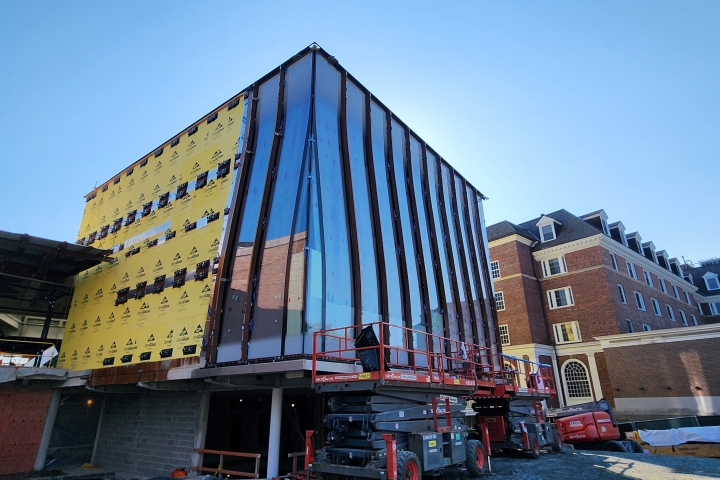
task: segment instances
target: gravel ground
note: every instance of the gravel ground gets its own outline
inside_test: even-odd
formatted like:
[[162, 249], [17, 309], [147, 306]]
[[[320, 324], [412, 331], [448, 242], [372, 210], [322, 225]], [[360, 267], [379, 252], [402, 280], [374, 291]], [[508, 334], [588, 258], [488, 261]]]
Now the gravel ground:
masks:
[[[491, 458], [492, 475], [480, 477], [481, 480], [498, 480], [513, 479], [536, 480], [604, 480], [628, 478], [658, 480], [672, 479], [687, 480], [720, 478], [720, 459], [676, 456], [584, 451], [575, 451], [560, 453], [542, 451], [540, 459], [534, 460], [519, 454], [496, 455]], [[444, 476], [445, 480], [460, 478], [467, 480], [472, 478], [462, 474], [449, 472]]]

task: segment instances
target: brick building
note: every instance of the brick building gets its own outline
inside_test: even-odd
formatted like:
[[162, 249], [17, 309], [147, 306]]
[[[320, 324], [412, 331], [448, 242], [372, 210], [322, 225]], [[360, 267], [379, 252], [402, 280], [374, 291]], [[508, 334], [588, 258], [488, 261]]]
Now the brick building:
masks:
[[[695, 383], [680, 395], [673, 385], [678, 375], [669, 374], [674, 380], [663, 381], [666, 395], [645, 410], [632, 401], [619, 401], [618, 395], [629, 395], [632, 399], [647, 396], [646, 390], [630, 391], [625, 371], [628, 365], [646, 365], [649, 358], [659, 356], [668, 359], [666, 343], [694, 347], [695, 338], [705, 338], [707, 345], [719, 347], [714, 326], [704, 327], [708, 318], [700, 306], [707, 302], [704, 291], [692, 282], [678, 260], [657, 249], [653, 242], [643, 241], [639, 233], [626, 233], [622, 222], [609, 223], [606, 213], [602, 210], [578, 217], [563, 209], [517, 225], [506, 221], [487, 227], [501, 343], [504, 353], [553, 365], [562, 388], [557, 402], [570, 405], [605, 398], [612, 400], [619, 415], [659, 415], [685, 413], [711, 413], [713, 408], [693, 408], [694, 403], [683, 400], [668, 402], [667, 398], [692, 397], [709, 394], [709, 389], [696, 390]], [[688, 361], [681, 359], [703, 357], [686, 352], [674, 359], [675, 366], [687, 374]], [[704, 334], [681, 332], [677, 329], [701, 330]], [[636, 370], [645, 372], [643, 378], [653, 378], [646, 370]], [[635, 345], [653, 345], [642, 350]]]
[[698, 266], [691, 264], [682, 264], [684, 277], [690, 282], [697, 286], [698, 290], [698, 308], [706, 318], [706, 321], [710, 323], [720, 322], [720, 258], [715, 258], [707, 260], [700, 261]]

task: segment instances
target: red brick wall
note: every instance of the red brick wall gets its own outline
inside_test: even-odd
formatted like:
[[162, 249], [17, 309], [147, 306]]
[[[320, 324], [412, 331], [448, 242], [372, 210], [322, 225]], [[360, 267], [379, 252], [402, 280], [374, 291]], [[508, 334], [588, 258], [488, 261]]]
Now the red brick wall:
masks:
[[603, 396], [610, 402], [613, 407], [615, 406], [614, 401], [614, 392], [611, 381], [604, 352], [595, 353], [595, 359], [597, 367]]
[[[650, 271], [654, 287], [646, 284], [642, 267], [632, 259], [628, 260], [634, 264], [638, 277], [637, 281], [630, 277], [627, 270], [627, 258], [616, 254], [619, 270], [615, 271], [612, 267], [612, 263], [609, 252], [605, 251], [605, 264], [610, 267], [608, 271], [608, 280], [613, 288], [614, 306], [620, 325], [620, 331], [624, 333], [628, 331], [625, 319], [631, 319], [636, 331], [642, 331], [642, 324], [650, 325], [652, 330], [683, 327], [679, 310], [685, 312], [689, 326], [693, 325], [691, 315], [695, 315], [698, 320], [698, 324], [703, 324], [705, 320], [698, 314], [696, 305], [690, 305], [686, 303], [681, 279], [670, 272], [662, 277], [666, 279], [668, 294], [662, 292], [658, 276]], [[639, 310], [634, 297], [634, 290], [642, 294], [646, 305], [646, 311]], [[628, 302], [626, 306], [620, 302], [620, 296], [617, 284], [622, 284], [625, 290]], [[655, 316], [651, 301], [654, 297], [660, 304], [662, 317]], [[675, 321], [670, 321], [666, 306], [670, 304], [675, 315]], [[672, 285], [677, 285], [680, 299], [675, 299], [673, 294]]]
[[0, 440], [2, 444], [0, 448], [0, 474], [5, 474], [27, 472], [33, 469], [51, 397], [51, 390], [36, 390], [0, 389]]
[[499, 325], [508, 325], [511, 346], [532, 343], [548, 343], [547, 331], [543, 317], [542, 304], [538, 290], [538, 284], [533, 272], [532, 257], [529, 246], [519, 242], [509, 242], [490, 248], [491, 261], [498, 261], [501, 277], [494, 280], [494, 286], [496, 293], [502, 291], [505, 299], [505, 310], [497, 312]]
[[[606, 275], [606, 269], [602, 267], [603, 256], [601, 247], [597, 246], [565, 254], [565, 258], [568, 273], [544, 278], [541, 283], [543, 291], [543, 303], [549, 323], [553, 324], [577, 321], [580, 329], [580, 334], [583, 341], [593, 341], [593, 337], [620, 333], [613, 307], [613, 299]], [[571, 286], [574, 302], [574, 306], [552, 309], [548, 306], [547, 291]], [[539, 261], [537, 267], [541, 269]]]
[[609, 375], [615, 397], [630, 398], [659, 397], [720, 396], [720, 339], [713, 338], [689, 341], [660, 343], [612, 348], [604, 350]]

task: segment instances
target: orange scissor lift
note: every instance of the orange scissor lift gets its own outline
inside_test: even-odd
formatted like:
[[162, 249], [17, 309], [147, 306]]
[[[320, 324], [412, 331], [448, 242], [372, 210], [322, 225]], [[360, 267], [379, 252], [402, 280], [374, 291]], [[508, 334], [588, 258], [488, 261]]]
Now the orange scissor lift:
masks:
[[[536, 401], [554, 394], [554, 385], [547, 366], [493, 353], [489, 348], [394, 325], [378, 323], [324, 330], [315, 333], [311, 380], [317, 392], [327, 397], [330, 413], [323, 418], [326, 433], [321, 450], [313, 451], [311, 437], [315, 432], [307, 432], [306, 469], [320, 479], [343, 478], [420, 479], [423, 474], [436, 474], [447, 468], [464, 468], [476, 476], [490, 470], [491, 434], [492, 422], [477, 423], [469, 404], [503, 404], [518, 396]], [[525, 449], [531, 451], [533, 437], [529, 434]], [[510, 370], [507, 365], [516, 365], [518, 369]]]

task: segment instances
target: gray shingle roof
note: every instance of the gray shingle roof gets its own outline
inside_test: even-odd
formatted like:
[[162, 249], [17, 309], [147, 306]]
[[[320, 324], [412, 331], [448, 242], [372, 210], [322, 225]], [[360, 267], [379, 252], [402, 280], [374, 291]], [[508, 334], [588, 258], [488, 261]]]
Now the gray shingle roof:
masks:
[[512, 235], [516, 234], [533, 241], [539, 241], [538, 237], [527, 230], [507, 221], [503, 221], [487, 227], [487, 231], [488, 241], [492, 241]]
[[[544, 215], [556, 220], [563, 225], [555, 225], [556, 239], [551, 241], [540, 243], [534, 247], [534, 250], [541, 250], [565, 243], [596, 235], [603, 232], [576, 216], [563, 209], [552, 213]], [[536, 224], [541, 217], [538, 217], [532, 220], [519, 224], [520, 228], [534, 232], [538, 230]]]

